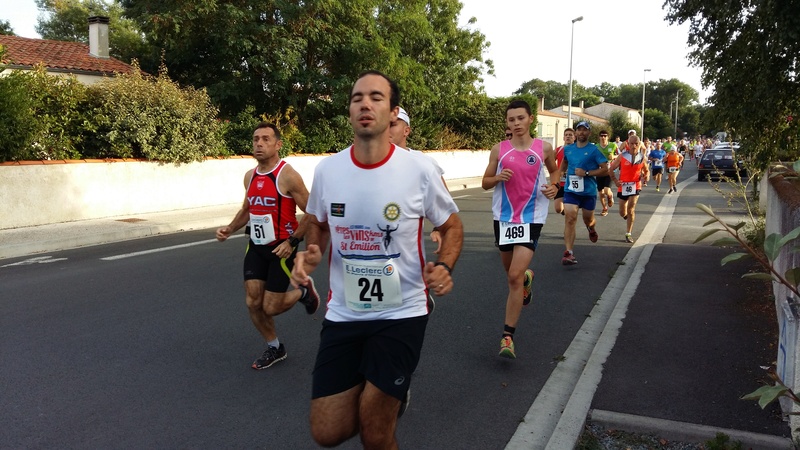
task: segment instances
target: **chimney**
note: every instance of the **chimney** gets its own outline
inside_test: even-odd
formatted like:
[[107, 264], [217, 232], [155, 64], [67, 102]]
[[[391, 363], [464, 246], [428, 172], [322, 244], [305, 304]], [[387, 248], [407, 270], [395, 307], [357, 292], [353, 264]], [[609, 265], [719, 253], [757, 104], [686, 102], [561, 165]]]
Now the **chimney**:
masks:
[[538, 97], [539, 101], [539, 111], [544, 111], [545, 107], [545, 98], [542, 94]]
[[109, 58], [109, 18], [101, 16], [93, 16], [88, 19], [89, 25], [89, 51], [90, 55], [99, 58]]

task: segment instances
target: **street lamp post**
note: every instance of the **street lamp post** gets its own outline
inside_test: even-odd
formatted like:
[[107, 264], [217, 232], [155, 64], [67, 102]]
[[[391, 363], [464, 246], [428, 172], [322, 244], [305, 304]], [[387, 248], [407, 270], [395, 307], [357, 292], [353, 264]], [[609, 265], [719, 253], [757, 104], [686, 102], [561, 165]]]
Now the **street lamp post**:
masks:
[[678, 113], [679, 92], [679, 91], [680, 90], [676, 91], [675, 110], [675, 117], [674, 132], [675, 138], [677, 141], [677, 133]]
[[645, 120], [644, 122], [645, 116], [645, 105], [646, 73], [652, 69], [644, 69], [643, 79], [642, 100], [642, 110], [641, 135], [643, 140], [645, 136], [644, 128]]
[[573, 88], [572, 69], [573, 55], [574, 33], [574, 26], [575, 22], [582, 21], [584, 16], [580, 16], [572, 20], [571, 40], [570, 51], [570, 63], [569, 86], [569, 94], [568, 115], [568, 119], [567, 126], [571, 128], [572, 126], [572, 102]]

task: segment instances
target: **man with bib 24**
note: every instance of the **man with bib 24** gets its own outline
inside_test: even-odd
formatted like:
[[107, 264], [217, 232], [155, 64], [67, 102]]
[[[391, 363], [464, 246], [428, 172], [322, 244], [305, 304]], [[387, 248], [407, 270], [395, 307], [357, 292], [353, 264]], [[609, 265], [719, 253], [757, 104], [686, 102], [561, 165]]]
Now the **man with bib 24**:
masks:
[[[437, 295], [448, 294], [454, 286], [450, 273], [460, 254], [463, 237], [463, 226], [457, 213], [458, 208], [441, 180], [441, 174], [432, 159], [403, 150], [390, 142], [390, 124], [397, 119], [399, 111], [399, 89], [396, 83], [380, 72], [368, 71], [359, 76], [350, 92], [349, 119], [354, 132], [353, 145], [320, 161], [316, 168], [308, 205], [309, 225], [306, 251], [298, 253], [291, 282], [298, 286], [310, 285], [309, 274], [321, 263], [324, 251], [329, 250], [330, 293], [314, 369], [310, 418], [312, 436], [319, 446], [334, 447], [359, 434], [364, 448], [397, 449], [395, 433], [398, 416], [408, 404], [410, 382], [419, 360], [428, 319], [428, 287]], [[442, 240], [437, 262], [425, 262], [423, 222], [426, 217], [440, 230]]]
[[[530, 127], [534, 120], [528, 102], [516, 100], [507, 105], [506, 122], [512, 133], [512, 139], [501, 141], [492, 148], [488, 164], [482, 179], [482, 187], [487, 190], [494, 188], [492, 209], [494, 222], [495, 243], [500, 250], [501, 260], [506, 273], [509, 292], [507, 297], [504, 327], [499, 356], [510, 358], [516, 358], [513, 336], [523, 307], [530, 303], [532, 283], [534, 275], [529, 266], [537, 246], [540, 233], [547, 216], [550, 199], [554, 198], [559, 189], [559, 174], [552, 145], [530, 135]], [[548, 183], [545, 177], [545, 166], [549, 172], [552, 183]]]
[[280, 130], [272, 123], [259, 123], [253, 134], [253, 155], [258, 163], [257, 167], [246, 172], [244, 179], [246, 194], [243, 205], [229, 225], [216, 230], [216, 239], [223, 242], [234, 232], [249, 223], [247, 230], [249, 240], [244, 262], [244, 275], [247, 307], [252, 322], [267, 343], [267, 349], [252, 364], [253, 369], [265, 369], [288, 356], [284, 345], [278, 340], [273, 317], [286, 311], [299, 301], [304, 305], [308, 314], [313, 314], [318, 308], [320, 300], [312, 282], [306, 287], [288, 292], [290, 272], [299, 243], [304, 235], [308, 220], [307, 215], [299, 225], [295, 215], [297, 206], [304, 211], [309, 194], [301, 176], [278, 155], [282, 144]]

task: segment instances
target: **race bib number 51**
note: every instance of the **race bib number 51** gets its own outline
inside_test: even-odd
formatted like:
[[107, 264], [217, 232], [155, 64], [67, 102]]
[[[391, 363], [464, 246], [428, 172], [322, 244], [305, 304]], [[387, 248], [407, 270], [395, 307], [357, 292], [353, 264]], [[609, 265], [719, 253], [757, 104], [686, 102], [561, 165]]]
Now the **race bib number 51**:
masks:
[[505, 245], [521, 243], [530, 243], [530, 228], [529, 224], [525, 224], [505, 222], [500, 222], [499, 233], [499, 245]]
[[391, 259], [387, 261], [354, 260], [343, 258], [344, 286], [345, 290], [346, 304], [349, 309], [359, 312], [372, 311], [381, 311], [398, 307], [403, 303], [400, 285], [400, 279], [396, 264]]
[[271, 214], [259, 215], [250, 214], [250, 237], [254, 244], [259, 245], [266, 245], [276, 240], [275, 232]]

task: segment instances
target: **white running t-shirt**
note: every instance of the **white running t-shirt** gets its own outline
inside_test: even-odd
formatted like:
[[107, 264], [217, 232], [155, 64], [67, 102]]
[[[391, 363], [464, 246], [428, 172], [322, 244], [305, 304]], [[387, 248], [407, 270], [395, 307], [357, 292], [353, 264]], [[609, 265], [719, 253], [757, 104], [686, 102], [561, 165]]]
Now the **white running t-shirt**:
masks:
[[337, 322], [367, 320], [408, 318], [427, 314], [425, 286], [423, 272], [425, 263], [423, 219], [427, 218], [436, 226], [442, 225], [458, 208], [442, 182], [440, 173], [431, 158], [423, 158], [392, 145], [389, 155], [381, 162], [368, 166], [355, 161], [350, 147], [322, 160], [316, 168], [306, 211], [329, 226], [331, 238], [329, 259], [330, 269], [330, 289], [326, 319]]

